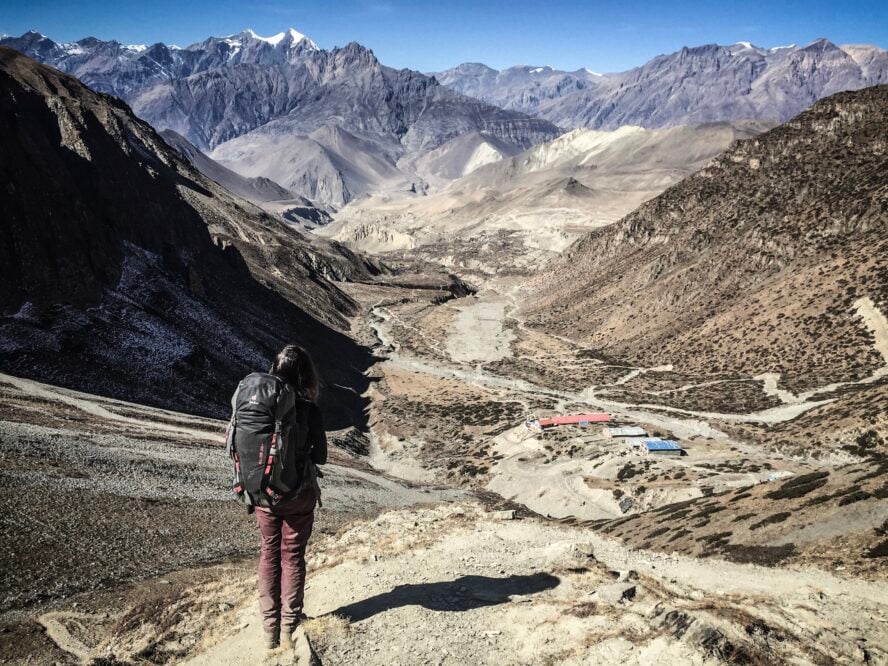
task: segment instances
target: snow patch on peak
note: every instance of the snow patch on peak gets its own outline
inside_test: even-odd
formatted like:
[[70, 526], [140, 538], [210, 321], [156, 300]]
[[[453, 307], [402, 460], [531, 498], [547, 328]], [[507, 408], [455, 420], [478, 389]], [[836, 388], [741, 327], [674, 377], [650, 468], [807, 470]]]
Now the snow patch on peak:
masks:
[[745, 41], [738, 41], [736, 44], [748, 49], [754, 48], [751, 42]]
[[269, 37], [256, 37], [259, 39], [272, 45], [272, 46], [276, 46], [284, 39], [287, 34], [286, 32], [281, 32]]
[[600, 73], [592, 70], [588, 68], [583, 68], [583, 69], [587, 74], [598, 77], [602, 77], [604, 75]]
[[772, 47], [768, 51], [774, 52], [782, 50], [797, 48], [795, 47], [798, 46], [794, 43], [789, 45]]
[[552, 68], [548, 66], [543, 66], [541, 67], [537, 67], [529, 69], [528, 72], [531, 74], [535, 74], [540, 73], [546, 71], [551, 71]]
[[148, 49], [147, 45], [143, 44], [133, 44], [129, 45], [126, 45], [124, 48], [127, 50], [139, 53]]
[[61, 45], [63, 52], [68, 55], [78, 55], [82, 54], [86, 52], [80, 45], [75, 42], [65, 43]]

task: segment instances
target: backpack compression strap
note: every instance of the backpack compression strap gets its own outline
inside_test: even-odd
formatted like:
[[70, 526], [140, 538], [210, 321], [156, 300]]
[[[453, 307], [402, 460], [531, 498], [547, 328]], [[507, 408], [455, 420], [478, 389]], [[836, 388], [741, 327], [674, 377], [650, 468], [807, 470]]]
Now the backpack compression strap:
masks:
[[273, 468], [274, 459], [277, 454], [277, 447], [281, 440], [281, 436], [282, 424], [280, 420], [276, 420], [275, 425], [275, 431], [272, 438], [263, 474], [262, 485], [266, 493], [271, 499], [273, 503], [277, 503], [283, 496], [269, 484]]

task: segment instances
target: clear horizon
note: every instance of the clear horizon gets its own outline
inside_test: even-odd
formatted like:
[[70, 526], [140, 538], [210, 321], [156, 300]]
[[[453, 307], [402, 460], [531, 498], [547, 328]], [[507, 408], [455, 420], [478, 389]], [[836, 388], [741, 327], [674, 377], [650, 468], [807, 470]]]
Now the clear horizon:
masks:
[[327, 50], [355, 40], [372, 50], [385, 65], [428, 72], [444, 70], [465, 62], [479, 62], [498, 69], [519, 65], [546, 66], [569, 71], [585, 68], [600, 72], [620, 71], [638, 66], [656, 56], [707, 43], [730, 44], [746, 41], [762, 47], [803, 45], [822, 37], [839, 44], [888, 44], [888, 3], [786, 2], [778, 6], [732, 3], [717, 7], [705, 2], [626, 2], [617, 7], [610, 3], [551, 2], [545, 6], [520, 0], [514, 2], [450, 3], [444, 12], [437, 5], [381, 0], [354, 0], [327, 4], [319, 2], [279, 3], [199, 0], [184, 7], [169, 0], [158, 0], [149, 4], [126, 0], [116, 4], [92, 1], [36, 0], [26, 7], [0, 1], [0, 32], [17, 36], [32, 29], [62, 43], [90, 36], [132, 44], [166, 43], [187, 46], [211, 36], [228, 36], [249, 28], [266, 37], [294, 27]]

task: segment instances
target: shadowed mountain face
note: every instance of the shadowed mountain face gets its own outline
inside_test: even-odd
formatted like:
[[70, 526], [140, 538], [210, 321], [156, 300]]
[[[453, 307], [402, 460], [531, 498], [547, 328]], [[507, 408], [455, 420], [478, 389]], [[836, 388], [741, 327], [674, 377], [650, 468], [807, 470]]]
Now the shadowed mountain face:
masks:
[[604, 352], [652, 365], [670, 363], [680, 372], [751, 377], [763, 373], [778, 373], [781, 387], [797, 393], [844, 381], [876, 381], [888, 361], [888, 160], [888, 85], [832, 96], [785, 124], [754, 138], [739, 142], [700, 171], [646, 203], [614, 225], [588, 234], [569, 250], [563, 266], [539, 280], [530, 309], [538, 326], [588, 342]]
[[[248, 31], [228, 37], [211, 38], [183, 49], [157, 44], [150, 47], [130, 46], [90, 38], [62, 45], [34, 32], [0, 42], [73, 75], [96, 90], [112, 93], [129, 102], [136, 114], [159, 129], [172, 129], [202, 150], [218, 150], [212, 156], [245, 176], [264, 176], [317, 202], [338, 206], [370, 190], [408, 188], [423, 178], [412, 168], [413, 161], [466, 132], [482, 132], [518, 151], [557, 136], [561, 131], [549, 122], [502, 109], [458, 93], [417, 72], [384, 67], [370, 50], [356, 43], [327, 52], [292, 30], [266, 39]], [[294, 163], [274, 147], [285, 137], [302, 157]], [[225, 143], [240, 138], [245, 139], [226, 149]]]
[[758, 119], [783, 122], [809, 107], [814, 101], [844, 90], [853, 90], [888, 82], [888, 51], [869, 45], [848, 45], [840, 47], [823, 38], [803, 47], [760, 48], [745, 42], [729, 46], [709, 45], [683, 49], [673, 54], [660, 56], [639, 67], [624, 72], [602, 75], [586, 70], [565, 72], [546, 67], [514, 67], [500, 71], [478, 64], [465, 64], [435, 75], [444, 85], [507, 109], [529, 113], [564, 127], [583, 127], [613, 129], [623, 125], [654, 127], [725, 120]]
[[7, 192], [0, 200], [0, 358], [3, 370], [98, 394], [221, 417], [232, 388], [243, 374], [266, 367], [271, 354], [286, 341], [299, 341], [315, 355], [327, 386], [326, 401], [332, 426], [345, 426], [363, 407], [354, 392], [337, 389], [336, 385], [361, 386], [368, 356], [342, 332], [355, 304], [327, 278], [366, 279], [376, 269], [338, 245], [307, 239], [203, 176], [118, 100], [89, 90], [77, 80], [5, 48], [0, 48], [0, 169]]

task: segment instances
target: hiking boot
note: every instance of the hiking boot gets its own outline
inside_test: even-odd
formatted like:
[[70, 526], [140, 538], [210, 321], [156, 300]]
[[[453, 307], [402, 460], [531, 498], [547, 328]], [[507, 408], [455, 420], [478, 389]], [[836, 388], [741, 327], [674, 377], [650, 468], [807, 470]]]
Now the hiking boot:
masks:
[[290, 626], [283, 625], [281, 630], [280, 641], [280, 646], [286, 650], [290, 650], [294, 647], [293, 638], [293, 633], [296, 629], [298, 625]]
[[272, 630], [265, 630], [265, 647], [269, 650], [273, 650], [279, 647], [280, 643], [280, 630], [281, 629], [277, 628]]

